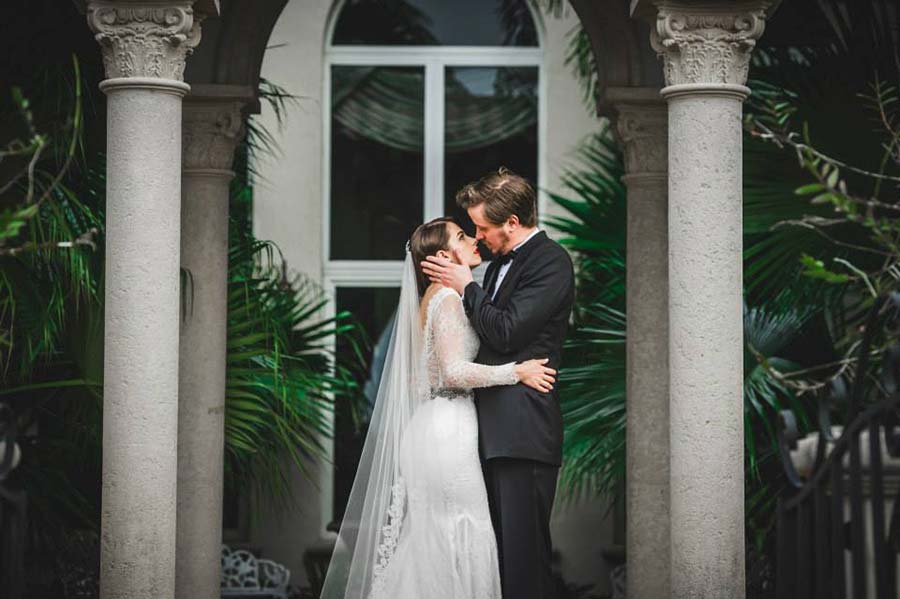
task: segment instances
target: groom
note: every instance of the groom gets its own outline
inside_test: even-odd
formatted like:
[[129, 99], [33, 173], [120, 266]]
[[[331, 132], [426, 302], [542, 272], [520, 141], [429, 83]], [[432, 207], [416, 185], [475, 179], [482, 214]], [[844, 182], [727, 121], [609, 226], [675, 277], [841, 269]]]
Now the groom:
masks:
[[[469, 267], [431, 256], [422, 266], [432, 280], [454, 289], [462, 296], [467, 316], [482, 341], [476, 362], [492, 365], [549, 357], [548, 367], [559, 370], [561, 350], [574, 300], [574, 276], [572, 263], [566, 251], [538, 228], [535, 189], [524, 179], [503, 167], [458, 191], [456, 203], [467, 211], [476, 228], [476, 237], [497, 257], [488, 267], [483, 288], [474, 282]], [[549, 526], [561, 458], [562, 420], [556, 391], [545, 393], [520, 385], [476, 389], [481, 454], [492, 518], [498, 542], [503, 595], [512, 599], [552, 599], [555, 595], [551, 572], [551, 542]]]

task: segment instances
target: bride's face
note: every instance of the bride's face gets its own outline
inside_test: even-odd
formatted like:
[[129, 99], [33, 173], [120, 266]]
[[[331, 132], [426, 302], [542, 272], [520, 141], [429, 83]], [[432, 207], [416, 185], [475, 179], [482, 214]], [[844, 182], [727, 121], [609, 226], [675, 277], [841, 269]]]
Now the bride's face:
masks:
[[459, 226], [449, 221], [446, 225], [449, 236], [448, 250], [438, 252], [439, 256], [444, 255], [451, 260], [456, 261], [455, 254], [458, 254], [461, 264], [472, 268], [476, 267], [482, 263], [482, 259], [479, 252], [476, 239], [466, 234]]

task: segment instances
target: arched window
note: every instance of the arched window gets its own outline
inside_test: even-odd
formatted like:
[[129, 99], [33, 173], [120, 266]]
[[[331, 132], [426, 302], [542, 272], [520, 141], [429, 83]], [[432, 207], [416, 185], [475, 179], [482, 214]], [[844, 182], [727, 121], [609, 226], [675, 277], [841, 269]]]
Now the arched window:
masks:
[[[454, 215], [471, 231], [469, 218], [455, 206], [455, 192], [466, 183], [504, 165], [540, 184], [541, 61], [538, 28], [528, 0], [347, 0], [336, 10], [326, 56], [324, 281], [335, 296], [338, 310], [353, 310], [375, 343], [381, 336], [395, 307], [406, 240], [419, 223], [445, 214]], [[339, 410], [336, 422], [334, 509], [340, 515], [352, 482], [361, 438], [351, 434]]]

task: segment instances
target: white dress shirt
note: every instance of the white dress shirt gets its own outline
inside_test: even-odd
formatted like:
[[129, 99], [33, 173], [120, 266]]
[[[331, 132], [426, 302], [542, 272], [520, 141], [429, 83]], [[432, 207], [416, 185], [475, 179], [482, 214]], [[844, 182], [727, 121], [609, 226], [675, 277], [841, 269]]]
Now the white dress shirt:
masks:
[[[501, 266], [497, 276], [497, 279], [491, 299], [493, 301], [510, 267], [513, 261], [512, 259], [505, 264]], [[541, 231], [536, 227], [535, 230], [523, 241], [514, 247], [512, 251], [516, 251], [528, 242], [528, 241]]]

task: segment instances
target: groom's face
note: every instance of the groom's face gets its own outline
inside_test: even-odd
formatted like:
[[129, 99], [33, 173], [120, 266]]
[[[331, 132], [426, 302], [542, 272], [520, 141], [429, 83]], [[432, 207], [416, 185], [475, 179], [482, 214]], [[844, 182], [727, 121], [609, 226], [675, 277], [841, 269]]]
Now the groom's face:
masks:
[[485, 217], [483, 204], [470, 207], [466, 210], [475, 227], [476, 233], [476, 239], [482, 243], [492, 254], [497, 255], [504, 254], [513, 248], [509, 247], [510, 236], [506, 224], [500, 225], [494, 224]]

